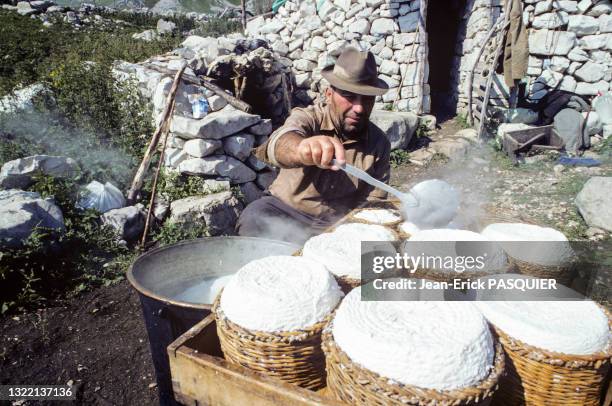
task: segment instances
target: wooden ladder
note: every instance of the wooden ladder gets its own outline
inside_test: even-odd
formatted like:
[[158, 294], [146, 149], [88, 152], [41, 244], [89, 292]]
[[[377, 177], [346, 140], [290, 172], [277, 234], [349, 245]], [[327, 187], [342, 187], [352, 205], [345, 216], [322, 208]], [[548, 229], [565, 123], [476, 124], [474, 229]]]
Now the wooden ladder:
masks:
[[[487, 109], [489, 102], [492, 85], [500, 56], [505, 44], [504, 40], [510, 23], [509, 19], [512, 0], [506, 0], [505, 8], [503, 13], [493, 25], [481, 43], [480, 48], [468, 77], [468, 121], [470, 125], [478, 124], [478, 139], [482, 137], [488, 113]], [[483, 71], [483, 76], [478, 80], [474, 90], [474, 78], [476, 69], [485, 50], [493, 38], [495, 38], [495, 48], [494, 52], [488, 54]], [[473, 96], [475, 89], [477, 96], [475, 102]], [[486, 74], [486, 82], [483, 81]], [[471, 107], [475, 103], [475, 108]]]

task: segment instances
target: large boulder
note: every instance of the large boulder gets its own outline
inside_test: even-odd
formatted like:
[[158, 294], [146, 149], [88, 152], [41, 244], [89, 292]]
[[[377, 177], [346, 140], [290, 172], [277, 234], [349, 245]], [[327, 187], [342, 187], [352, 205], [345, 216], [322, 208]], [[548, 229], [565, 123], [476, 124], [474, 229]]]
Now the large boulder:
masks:
[[411, 112], [393, 112], [380, 110], [376, 110], [371, 113], [370, 119], [371, 123], [385, 134], [391, 143], [391, 149], [405, 149], [408, 145], [418, 126], [418, 116]]
[[187, 227], [191, 226], [195, 224], [207, 226], [211, 235], [229, 234], [233, 234], [236, 222], [243, 208], [243, 206], [237, 198], [233, 196], [232, 192], [226, 191], [204, 196], [193, 196], [177, 200], [171, 203], [170, 216], [167, 221], [177, 224], [181, 224]]
[[0, 191], [0, 247], [5, 248], [16, 248], [39, 228], [46, 231], [53, 230], [56, 232], [62, 233], [65, 229], [62, 212], [52, 199], [42, 199], [39, 193], [17, 190], [8, 190], [4, 191]]
[[108, 211], [101, 216], [102, 223], [111, 227], [115, 230], [120, 238], [126, 241], [134, 241], [141, 235], [144, 229], [145, 221], [145, 214], [143, 211], [143, 206], [139, 204], [135, 206], [129, 206]]
[[242, 162], [234, 158], [228, 156], [224, 162], [217, 166], [217, 174], [223, 177], [229, 178], [232, 183], [237, 184], [245, 183], [256, 179], [257, 175], [254, 171]]
[[249, 114], [236, 109], [229, 105], [219, 111], [209, 114], [202, 119], [195, 119], [178, 116], [174, 116], [171, 125], [170, 131], [175, 134], [183, 138], [192, 139], [198, 138], [211, 139], [220, 139], [238, 132], [259, 122], [261, 118], [257, 115]]
[[586, 183], [576, 197], [575, 202], [581, 215], [589, 226], [603, 229], [612, 232], [612, 195], [610, 192], [612, 189], [612, 177], [592, 177]]
[[35, 155], [10, 161], [5, 163], [0, 170], [0, 188], [9, 189], [22, 189], [27, 187], [33, 183], [32, 177], [36, 174], [41, 173], [49, 176], [63, 178], [69, 178], [77, 174], [79, 170], [79, 165], [74, 159], [60, 156]]

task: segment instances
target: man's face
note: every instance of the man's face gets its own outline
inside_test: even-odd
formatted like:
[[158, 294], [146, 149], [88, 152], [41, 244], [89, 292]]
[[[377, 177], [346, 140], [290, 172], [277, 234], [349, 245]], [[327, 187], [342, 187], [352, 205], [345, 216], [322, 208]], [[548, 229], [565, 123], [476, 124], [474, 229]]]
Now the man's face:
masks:
[[367, 96], [361, 95], [335, 88], [329, 87], [326, 92], [327, 100], [333, 112], [340, 121], [344, 134], [350, 137], [355, 135], [364, 129], [368, 123], [370, 115], [374, 105], [375, 100], [375, 96]]

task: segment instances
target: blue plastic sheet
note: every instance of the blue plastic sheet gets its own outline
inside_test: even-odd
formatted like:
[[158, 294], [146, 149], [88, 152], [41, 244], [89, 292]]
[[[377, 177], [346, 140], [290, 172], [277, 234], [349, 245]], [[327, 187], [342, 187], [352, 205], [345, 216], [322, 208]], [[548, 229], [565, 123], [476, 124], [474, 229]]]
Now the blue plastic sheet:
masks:
[[562, 156], [558, 159], [558, 163], [563, 165], [570, 166], [579, 166], [590, 167], [597, 166], [601, 165], [601, 162], [593, 158], [581, 157], [576, 157]]

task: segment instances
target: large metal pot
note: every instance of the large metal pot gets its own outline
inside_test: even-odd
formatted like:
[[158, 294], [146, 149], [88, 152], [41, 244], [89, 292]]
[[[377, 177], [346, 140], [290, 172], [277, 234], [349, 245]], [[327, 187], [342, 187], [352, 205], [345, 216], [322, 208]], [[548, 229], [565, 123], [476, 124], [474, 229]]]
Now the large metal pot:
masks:
[[235, 273], [240, 267], [253, 260], [272, 255], [290, 255], [299, 249], [299, 246], [284, 242], [250, 237], [237, 237], [232, 236], [203, 238], [154, 249], [137, 258], [128, 271], [127, 278], [134, 288], [138, 291], [150, 344], [151, 353], [156, 373], [160, 404], [165, 405], [176, 405], [173, 395], [168, 358], [166, 349], [169, 344], [210, 313], [211, 304], [199, 304], [184, 302], [175, 299], [181, 292], [205, 279]]

